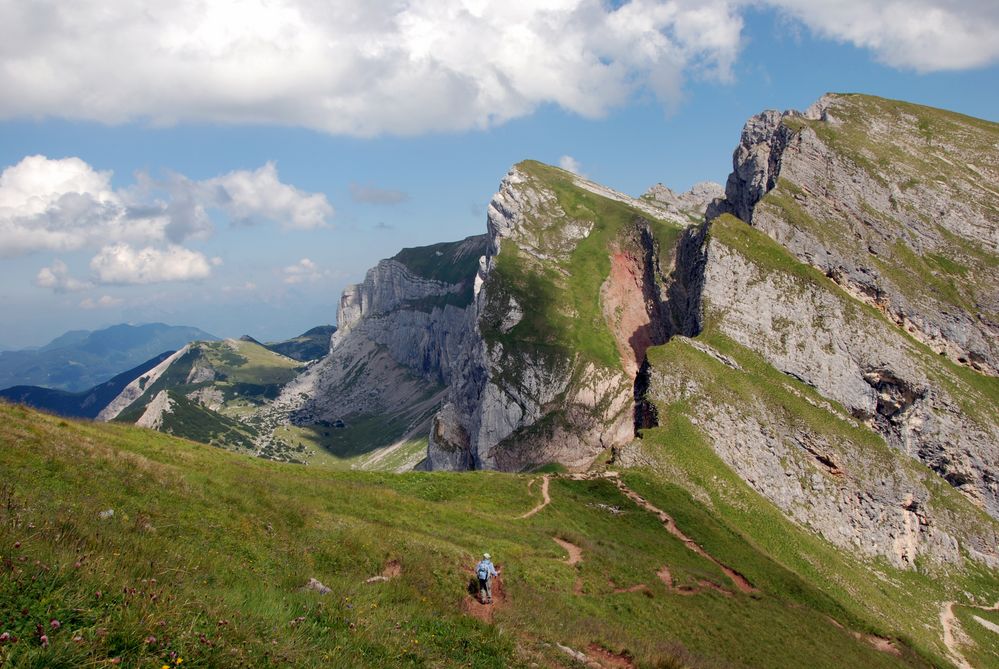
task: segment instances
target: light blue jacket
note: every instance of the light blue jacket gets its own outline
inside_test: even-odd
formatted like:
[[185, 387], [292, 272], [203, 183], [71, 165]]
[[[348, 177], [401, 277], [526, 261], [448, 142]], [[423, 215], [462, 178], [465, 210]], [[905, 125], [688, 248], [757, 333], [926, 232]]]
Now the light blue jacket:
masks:
[[490, 560], [483, 559], [476, 567], [476, 572], [477, 576], [483, 572], [481, 571], [485, 571], [488, 577], [498, 576], [494, 566]]

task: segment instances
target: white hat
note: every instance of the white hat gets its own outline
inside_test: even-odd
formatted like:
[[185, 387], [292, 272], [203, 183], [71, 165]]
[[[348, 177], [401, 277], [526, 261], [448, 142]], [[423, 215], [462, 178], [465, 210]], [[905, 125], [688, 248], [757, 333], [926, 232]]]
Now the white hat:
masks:
[[484, 559], [488, 559], [487, 560], [491, 559], [491, 557], [489, 553], [484, 553], [483, 555]]

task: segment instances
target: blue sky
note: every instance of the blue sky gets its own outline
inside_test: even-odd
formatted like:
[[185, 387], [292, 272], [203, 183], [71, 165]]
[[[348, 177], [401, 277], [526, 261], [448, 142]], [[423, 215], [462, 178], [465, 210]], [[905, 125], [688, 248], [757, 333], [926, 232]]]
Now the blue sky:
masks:
[[[506, 38], [527, 40], [511, 53], [497, 59], [454, 36], [440, 5], [471, 5], [476, 27], [537, 25], [533, 10], [491, 17], [485, 2], [446, 2], [414, 12], [404, 34], [420, 36], [400, 58], [362, 59], [356, 73], [338, 72], [335, 86], [307, 47], [293, 62], [237, 59], [246, 69], [231, 70], [225, 58], [240, 47], [239, 25], [194, 11], [139, 25], [123, 14], [116, 28], [141, 40], [168, 39], [182, 22], [210, 26], [185, 55], [220, 73], [205, 82], [194, 69], [175, 72], [172, 62], [139, 62], [133, 72], [113, 73], [59, 25], [78, 18], [62, 16], [30, 21], [11, 0], [0, 0], [0, 24], [38, 31], [37, 43], [64, 44], [81, 55], [68, 63], [55, 51], [17, 43], [2, 48], [4, 101], [0, 109], [0, 348], [40, 345], [68, 329], [91, 329], [119, 322], [161, 321], [198, 326], [218, 335], [281, 339], [334, 319], [339, 293], [377, 261], [404, 247], [456, 239], [485, 231], [485, 206], [509, 166], [526, 157], [554, 163], [570, 155], [588, 177], [636, 196], [658, 181], [680, 191], [703, 179], [724, 182], [743, 122], [765, 108], [805, 108], [825, 91], [873, 93], [999, 120], [998, 17], [989, 3], [910, 3], [906, 6], [938, 18], [913, 34], [900, 32], [892, 12], [869, 14], [865, 3], [846, 2], [827, 12], [823, 3], [696, 3], [637, 1], [610, 6], [584, 0], [552, 0], [574, 39], [550, 46], [526, 28]], [[382, 15], [364, 24], [309, 30], [302, 42], [341, 41], [347, 70], [352, 54], [395, 34]], [[411, 68], [416, 53], [442, 67], [399, 74], [395, 68]], [[122, 37], [107, 47], [120, 62], [136, 46]], [[78, 199], [59, 199], [69, 187], [51, 185], [69, 173]], [[276, 44], [299, 37], [279, 32], [262, 36]], [[563, 57], [572, 48], [595, 56], [590, 60]], [[295, 0], [285, 0], [284, 10], [299, 12]]]

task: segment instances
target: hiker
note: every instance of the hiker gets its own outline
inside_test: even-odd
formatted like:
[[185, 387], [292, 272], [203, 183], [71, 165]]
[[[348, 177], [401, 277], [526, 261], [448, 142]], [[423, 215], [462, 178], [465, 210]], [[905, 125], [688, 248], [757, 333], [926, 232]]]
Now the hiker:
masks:
[[484, 553], [483, 558], [478, 564], [476, 568], [476, 575], [478, 579], [479, 587], [479, 599], [482, 604], [492, 603], [492, 588], [491, 584], [492, 578], [499, 575], [491, 561], [491, 557], [489, 553]]

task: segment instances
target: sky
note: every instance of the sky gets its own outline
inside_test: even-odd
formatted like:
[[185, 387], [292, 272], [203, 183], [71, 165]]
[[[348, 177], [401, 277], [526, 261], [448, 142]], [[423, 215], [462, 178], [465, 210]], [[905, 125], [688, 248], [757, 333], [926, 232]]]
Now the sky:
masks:
[[506, 171], [527, 157], [564, 167], [634, 196], [659, 181], [678, 191], [707, 180], [724, 183], [744, 120], [765, 109], [804, 109], [826, 91], [871, 93], [999, 121], [999, 3], [989, 0], [916, 0], [873, 3], [859, 0], [536, 0], [529, 2], [477, 0], [177, 0], [171, 3], [101, 0], [61, 3], [0, 1], [0, 350], [41, 345], [69, 329], [95, 329], [122, 322], [193, 325], [222, 337], [248, 334], [262, 340], [287, 339], [315, 325], [334, 323], [340, 292], [377, 262], [405, 248], [484, 233], [486, 206]]

